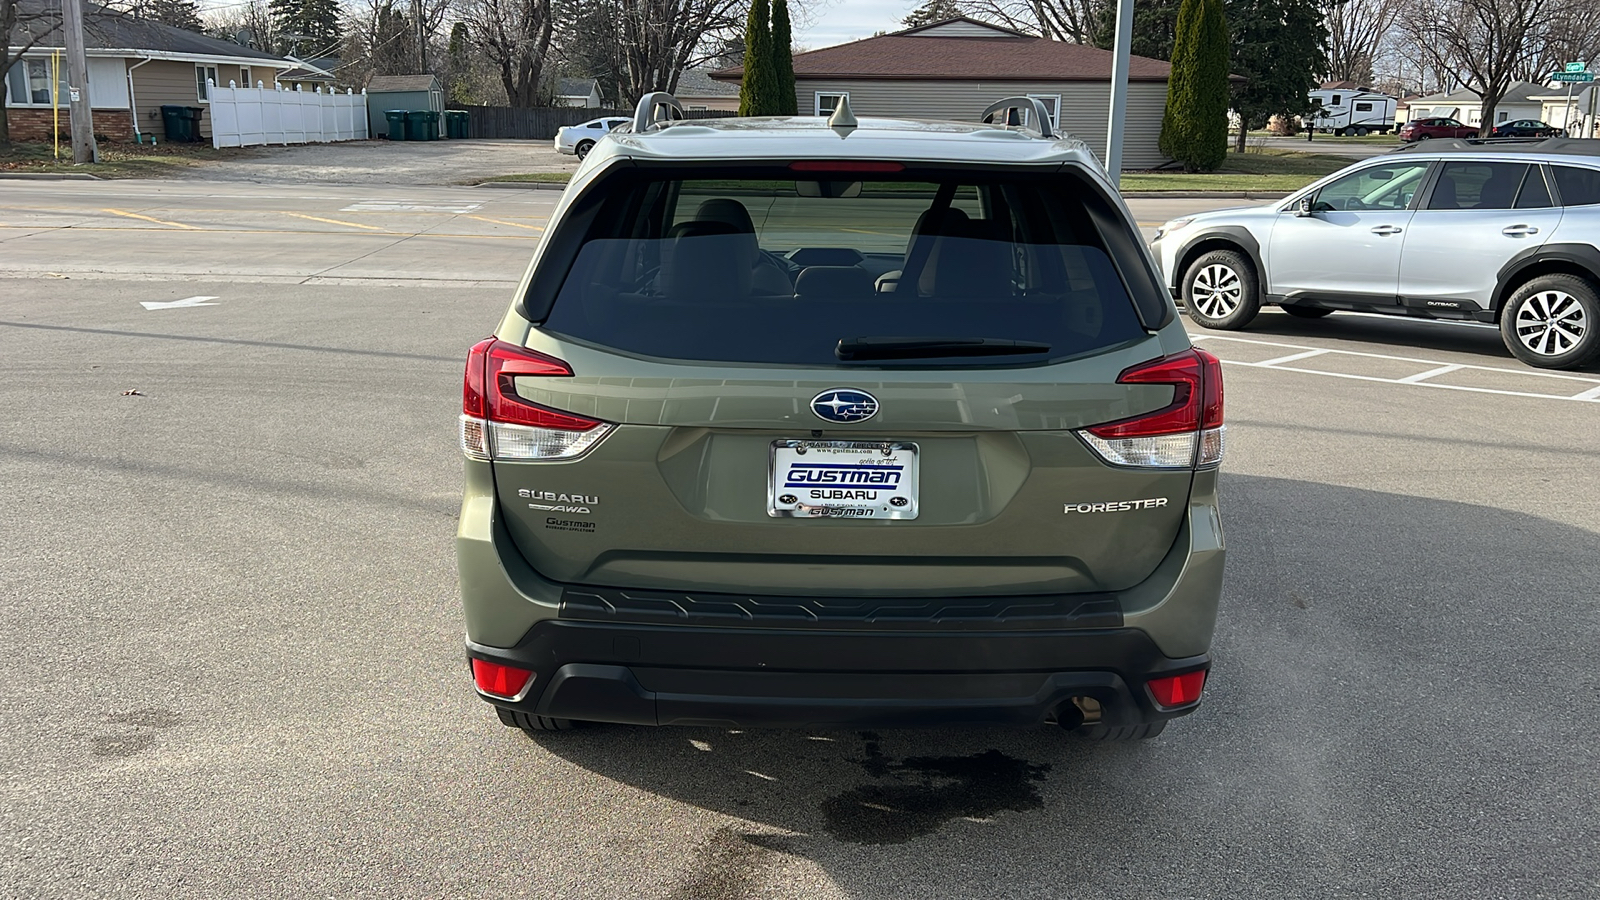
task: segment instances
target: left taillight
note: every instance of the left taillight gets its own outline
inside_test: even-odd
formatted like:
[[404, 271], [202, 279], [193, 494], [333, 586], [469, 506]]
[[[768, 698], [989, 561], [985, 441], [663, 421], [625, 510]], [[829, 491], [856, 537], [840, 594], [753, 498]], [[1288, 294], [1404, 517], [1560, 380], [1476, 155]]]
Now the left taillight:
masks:
[[566, 361], [492, 338], [476, 343], [469, 352], [464, 379], [460, 437], [463, 454], [477, 460], [556, 460], [576, 458], [591, 449], [616, 426], [610, 423], [528, 402], [516, 393], [516, 377], [570, 377], [574, 373]]
[[1171, 384], [1175, 392], [1171, 404], [1152, 412], [1090, 427], [1077, 433], [1107, 462], [1118, 466], [1161, 469], [1204, 468], [1219, 465], [1224, 452], [1223, 398], [1221, 364], [1213, 354], [1194, 348], [1129, 368], [1118, 377], [1118, 384]]

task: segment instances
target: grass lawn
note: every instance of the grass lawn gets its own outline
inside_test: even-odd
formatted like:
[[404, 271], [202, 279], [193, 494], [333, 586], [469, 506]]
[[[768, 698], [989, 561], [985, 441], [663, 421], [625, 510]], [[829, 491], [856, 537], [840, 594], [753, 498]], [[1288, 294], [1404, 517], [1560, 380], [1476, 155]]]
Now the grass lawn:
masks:
[[207, 160], [235, 158], [250, 151], [233, 148], [218, 150], [206, 144], [163, 144], [155, 146], [104, 142], [99, 144], [101, 162], [79, 166], [72, 163], [70, 143], [64, 141], [61, 146], [62, 156], [60, 160], [53, 158], [53, 145], [46, 143], [14, 143], [0, 151], [0, 172], [63, 173], [83, 173], [105, 178], [160, 177], [186, 167], [203, 164]]
[[1344, 157], [1272, 148], [1252, 148], [1243, 153], [1230, 151], [1220, 169], [1211, 173], [1184, 173], [1180, 171], [1125, 172], [1121, 180], [1122, 192], [1177, 191], [1293, 191], [1352, 164], [1354, 160]]
[[520, 182], [553, 183], [566, 184], [571, 178], [571, 173], [561, 172], [542, 172], [540, 173], [510, 174], [490, 177], [482, 180], [484, 182]]

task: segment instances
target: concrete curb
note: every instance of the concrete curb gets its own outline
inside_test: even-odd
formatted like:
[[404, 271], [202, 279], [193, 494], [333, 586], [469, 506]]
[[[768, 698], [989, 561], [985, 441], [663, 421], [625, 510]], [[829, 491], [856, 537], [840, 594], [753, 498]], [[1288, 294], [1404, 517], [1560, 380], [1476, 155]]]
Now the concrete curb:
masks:
[[522, 189], [549, 190], [564, 190], [568, 183], [543, 182], [485, 181], [472, 186], [479, 188]]
[[97, 176], [86, 173], [43, 173], [0, 171], [0, 179], [31, 180], [105, 180]]
[[1273, 200], [1282, 199], [1294, 192], [1288, 191], [1131, 191], [1123, 193], [1124, 199], [1234, 199]]

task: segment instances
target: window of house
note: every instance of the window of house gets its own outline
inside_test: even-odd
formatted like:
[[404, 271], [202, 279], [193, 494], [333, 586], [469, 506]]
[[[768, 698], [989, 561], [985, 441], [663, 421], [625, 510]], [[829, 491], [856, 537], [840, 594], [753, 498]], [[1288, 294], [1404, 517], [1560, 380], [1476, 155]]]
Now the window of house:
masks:
[[[9, 105], [16, 106], [41, 105], [47, 106], [51, 105], [50, 64], [47, 59], [23, 59], [14, 64], [6, 75], [5, 90]], [[66, 105], [69, 100], [64, 84], [59, 90], [59, 104]]]
[[[1060, 95], [1027, 94], [1029, 98], [1037, 99], [1043, 102], [1049, 114], [1050, 123], [1053, 129], [1058, 129], [1059, 119]], [[1024, 125], [1028, 124], [1029, 110], [1022, 110]]]
[[820, 116], [830, 116], [843, 98], [848, 100], [849, 92], [836, 92], [830, 93], [816, 92], [814, 96], [814, 114]]
[[217, 67], [213, 66], [196, 65], [197, 99], [203, 102], [208, 101], [208, 81], [215, 83], [218, 79]]
[[239, 87], [254, 87], [251, 70], [248, 66], [240, 66], [240, 76]]

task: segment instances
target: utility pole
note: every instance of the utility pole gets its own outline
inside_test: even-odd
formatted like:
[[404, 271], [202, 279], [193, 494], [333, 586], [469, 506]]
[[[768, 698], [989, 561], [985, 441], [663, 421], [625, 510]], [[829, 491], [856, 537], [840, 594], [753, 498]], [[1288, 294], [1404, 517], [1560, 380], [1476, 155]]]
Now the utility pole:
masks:
[[62, 30], [67, 60], [69, 87], [70, 127], [75, 164], [98, 162], [98, 153], [94, 136], [83, 31], [82, 0], [62, 0], [63, 26]]
[[1114, 45], [1114, 57], [1110, 88], [1110, 103], [1108, 115], [1107, 147], [1105, 162], [1106, 171], [1114, 184], [1119, 186], [1122, 167], [1123, 133], [1126, 112], [1134, 5], [1134, 0], [1117, 0], [1117, 15]]

